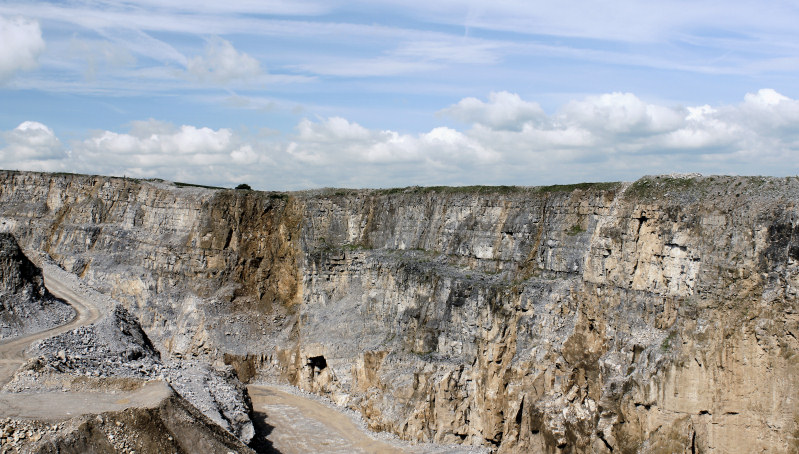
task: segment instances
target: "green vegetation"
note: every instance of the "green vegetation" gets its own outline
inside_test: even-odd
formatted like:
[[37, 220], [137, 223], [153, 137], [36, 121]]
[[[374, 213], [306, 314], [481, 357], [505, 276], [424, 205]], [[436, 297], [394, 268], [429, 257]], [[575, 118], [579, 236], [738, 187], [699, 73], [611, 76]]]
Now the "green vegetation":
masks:
[[[66, 172], [53, 172], [52, 175], [55, 176], [68, 176], [89, 177], [97, 177], [100, 175], [91, 175], [74, 173]], [[20, 173], [23, 171], [13, 171], [12, 172]]]
[[360, 242], [357, 243], [347, 243], [342, 246], [341, 249], [345, 251], [370, 250], [374, 247], [366, 243]]
[[702, 196], [728, 194], [738, 197], [744, 193], [762, 190], [767, 187], [775, 187], [777, 183], [781, 181], [788, 183], [789, 179], [780, 179], [757, 176], [712, 176], [704, 177], [696, 175], [688, 175], [684, 176], [649, 176], [641, 178], [630, 185], [625, 194], [629, 196], [653, 199], [667, 195], [684, 194], [694, 196]]
[[540, 193], [561, 192], [570, 192], [576, 190], [614, 190], [620, 187], [620, 182], [601, 182], [597, 183], [582, 183], [562, 185], [556, 185], [532, 187], [503, 185], [497, 186], [478, 185], [460, 186], [431, 186], [425, 187], [415, 186], [400, 188], [392, 188], [375, 190], [375, 194], [386, 195], [403, 193], [414, 194], [424, 194], [434, 192], [448, 194], [509, 194], [523, 192], [536, 192]]
[[582, 228], [579, 224], [574, 224], [570, 229], [566, 231], [567, 235], [572, 236], [574, 236], [586, 231], [586, 230]]
[[700, 183], [699, 178], [689, 177], [681, 177], [658, 176], [654, 177], [645, 177], [636, 181], [627, 189], [626, 194], [645, 198], [661, 196], [670, 191], [683, 191], [698, 187]]
[[415, 186], [400, 188], [379, 189], [374, 192], [380, 195], [387, 195], [400, 193], [417, 194], [423, 194], [435, 192], [449, 194], [472, 194], [476, 193], [487, 194], [505, 194], [524, 191], [528, 188], [517, 186], [496, 186], [473, 185], [469, 186], [429, 186], [425, 187]]
[[245, 190], [250, 191], [252, 190], [251, 186], [245, 183], [243, 183], [238, 185], [237, 185], [235, 189], [238, 190]]
[[676, 332], [672, 331], [668, 335], [663, 341], [661, 344], [661, 351], [664, 353], [668, 352], [671, 348], [674, 341], [676, 337]]
[[594, 190], [598, 191], [607, 190], [614, 190], [619, 188], [621, 184], [620, 182], [596, 182], [594, 183], [582, 183], [558, 185], [541, 186], [534, 188], [537, 192], [547, 193], [550, 192], [571, 192], [575, 190]]
[[208, 189], [221, 190], [228, 189], [226, 188], [214, 186], [211, 186], [196, 184], [180, 182], [174, 182], [173, 184], [176, 186], [180, 188], [187, 187], [195, 187]]

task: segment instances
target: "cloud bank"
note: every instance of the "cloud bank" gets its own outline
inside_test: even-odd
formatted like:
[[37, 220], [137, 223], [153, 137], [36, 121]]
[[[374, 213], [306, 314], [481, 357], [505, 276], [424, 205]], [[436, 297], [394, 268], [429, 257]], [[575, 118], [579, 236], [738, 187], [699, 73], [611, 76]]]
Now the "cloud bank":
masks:
[[41, 123], [26, 122], [2, 135], [6, 143], [0, 152], [0, 165], [6, 168], [59, 169], [82, 172], [159, 178], [229, 186], [244, 182], [261, 189], [296, 189], [327, 186], [370, 187], [452, 184], [513, 184], [530, 185], [586, 181], [630, 180], [649, 173], [689, 172], [786, 175], [799, 173], [799, 102], [769, 88], [746, 94], [740, 103], [732, 105], [668, 106], [647, 102], [630, 93], [606, 93], [568, 102], [552, 113], [546, 113], [537, 103], [508, 92], [490, 93], [486, 99], [466, 98], [440, 111], [442, 118], [460, 126], [442, 125], [422, 133], [405, 133], [389, 130], [372, 130], [341, 117], [301, 119], [292, 134], [261, 137], [244, 131], [170, 124], [151, 120], [132, 123], [126, 132], [98, 131], [86, 138], [69, 143], [69, 154], [53, 132]]

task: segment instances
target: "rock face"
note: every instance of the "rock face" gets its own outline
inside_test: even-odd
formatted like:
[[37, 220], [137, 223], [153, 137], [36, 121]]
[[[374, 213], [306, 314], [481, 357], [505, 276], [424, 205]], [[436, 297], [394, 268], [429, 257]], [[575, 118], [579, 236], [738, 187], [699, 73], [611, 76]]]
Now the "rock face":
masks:
[[794, 452], [799, 449], [799, 303], [799, 182], [796, 178], [692, 177], [647, 177], [630, 184], [605, 184], [531, 188], [408, 188], [403, 190], [323, 191], [286, 194], [213, 190], [115, 178], [9, 172], [0, 173], [0, 221], [28, 248], [46, 251], [65, 267], [124, 302], [159, 349], [172, 356], [229, 362], [242, 379], [280, 380], [322, 394], [361, 412], [374, 429], [393, 431], [406, 439], [492, 446], [503, 452]]
[[45, 330], [65, 323], [76, 315], [73, 309], [48, 293], [44, 286], [42, 273], [22, 252], [14, 237], [9, 233], [0, 233], [0, 339], [7, 339], [34, 332]]

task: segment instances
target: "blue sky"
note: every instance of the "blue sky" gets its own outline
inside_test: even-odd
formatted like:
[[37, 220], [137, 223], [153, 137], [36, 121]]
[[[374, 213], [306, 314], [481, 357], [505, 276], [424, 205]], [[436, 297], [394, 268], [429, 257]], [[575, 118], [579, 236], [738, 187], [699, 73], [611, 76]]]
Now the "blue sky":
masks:
[[426, 1], [177, 1], [173, 0], [25, 2], [0, 1], [0, 168], [153, 177], [225, 186], [246, 182], [259, 189], [300, 189], [318, 187], [382, 187], [416, 185], [501, 184], [535, 185], [584, 181], [633, 180], [644, 174], [681, 172], [792, 175], [799, 171], [799, 8], [794, 2], [694, 1]]

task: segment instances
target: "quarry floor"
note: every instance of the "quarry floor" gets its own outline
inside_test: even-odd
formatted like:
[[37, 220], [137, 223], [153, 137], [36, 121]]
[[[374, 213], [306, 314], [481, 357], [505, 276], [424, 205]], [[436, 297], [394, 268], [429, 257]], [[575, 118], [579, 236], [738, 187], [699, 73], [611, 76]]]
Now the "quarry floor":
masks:
[[296, 454], [312, 452], [341, 453], [365, 453], [388, 454], [408, 452], [385, 442], [371, 438], [348, 417], [314, 400], [291, 394], [274, 387], [259, 385], [250, 385], [248, 389], [256, 415], [254, 422], [257, 434], [261, 435], [256, 448], [259, 452], [279, 452], [285, 454]]

